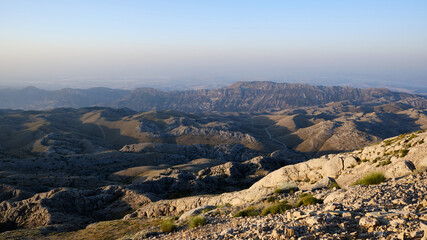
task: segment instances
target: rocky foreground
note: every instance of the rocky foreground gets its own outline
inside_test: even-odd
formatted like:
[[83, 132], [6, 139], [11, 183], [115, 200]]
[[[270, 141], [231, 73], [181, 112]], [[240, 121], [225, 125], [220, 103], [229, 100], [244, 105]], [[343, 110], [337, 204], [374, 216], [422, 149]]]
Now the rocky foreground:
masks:
[[[232, 207], [226, 207], [212, 210], [203, 214], [206, 220], [206, 225], [197, 228], [189, 229], [184, 227], [173, 233], [156, 235], [152, 236], [146, 232], [137, 234], [129, 239], [142, 239], [147, 236], [151, 239], [299, 239], [303, 240], [312, 239], [427, 239], [427, 172], [397, 179], [393, 178], [379, 185], [366, 186], [362, 185], [348, 187], [338, 190], [327, 190], [315, 192], [315, 197], [324, 199], [324, 203], [320, 204], [305, 206], [289, 210], [281, 214], [251, 217], [232, 217]], [[298, 192], [293, 195], [282, 194], [277, 198], [291, 198], [302, 192]]]
[[[216, 194], [207, 194], [180, 198], [160, 200], [122, 186], [110, 186], [89, 190], [83, 190], [71, 188], [61, 188], [33, 195], [15, 188], [4, 186], [0, 198], [3, 202], [0, 206], [0, 239], [141, 239], [145, 238], [158, 239], [423, 239], [427, 239], [427, 131], [421, 131], [397, 136], [356, 151], [338, 154], [331, 154], [295, 164], [285, 166], [270, 173], [245, 190]], [[377, 172], [375, 179], [379, 185], [354, 184], [363, 177]], [[197, 226], [190, 228], [195, 216], [199, 218]], [[211, 168], [207, 175], [216, 172]]]

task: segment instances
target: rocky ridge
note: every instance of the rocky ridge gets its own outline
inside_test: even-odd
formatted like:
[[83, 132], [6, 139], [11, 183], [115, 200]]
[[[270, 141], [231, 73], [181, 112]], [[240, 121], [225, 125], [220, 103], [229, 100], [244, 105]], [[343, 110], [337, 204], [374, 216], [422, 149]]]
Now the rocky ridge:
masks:
[[322, 86], [315, 86], [304, 84], [279, 83], [263, 81], [256, 81], [252, 82], [239, 82], [223, 88], [179, 91], [163, 91], [151, 88], [137, 88], [132, 91], [104, 88], [78, 89], [64, 89], [52, 91], [44, 90], [33, 87], [28, 87], [21, 89], [0, 89], [0, 108], [7, 109], [26, 109], [37, 110], [66, 107], [79, 108], [97, 106], [120, 108], [126, 107], [138, 111], [163, 110], [175, 110], [187, 112], [209, 112], [213, 111], [228, 112], [260, 112], [308, 106], [318, 106], [332, 102], [349, 101], [359, 105], [374, 105], [388, 103], [398, 103], [417, 108], [427, 108], [427, 101], [425, 97], [406, 93], [395, 92], [382, 88], [371, 88], [365, 89], [334, 86], [330, 87]]
[[162, 200], [157, 202], [149, 203], [126, 217], [147, 217], [167, 215], [175, 215], [199, 206], [208, 205], [215, 205], [215, 206], [227, 204], [238, 205], [246, 204], [264, 197], [273, 193], [275, 189], [295, 184], [298, 188], [308, 190], [317, 188], [316, 183], [320, 182], [322, 179], [332, 177], [341, 187], [348, 186], [365, 174], [375, 171], [383, 172], [387, 178], [393, 178], [405, 176], [410, 174], [415, 170], [427, 167], [427, 132], [421, 131], [417, 133], [407, 134], [388, 139], [375, 145], [359, 150], [347, 153], [337, 154], [332, 154], [318, 158], [312, 159], [304, 162], [283, 167], [269, 174], [254, 184], [248, 189], [236, 192], [226, 193], [215, 196], [195, 196], [187, 198], [168, 200]]
[[[300, 207], [296, 209], [289, 210], [285, 213], [272, 215], [242, 218], [233, 218], [229, 208], [212, 210], [204, 213], [207, 224], [195, 229], [183, 229], [171, 234], [161, 234], [148, 237], [152, 239], [296, 239], [301, 240], [316, 239], [427, 239], [427, 200], [426, 195], [427, 187], [427, 173], [423, 173], [399, 178], [392, 178], [379, 185], [347, 187], [336, 191], [330, 190], [316, 191], [314, 197], [324, 198], [324, 203]], [[128, 239], [143, 239], [144, 234], [140, 233]]]
[[209, 112], [213, 111], [226, 112], [259, 112], [308, 106], [318, 106], [333, 102], [346, 101], [350, 101], [356, 104], [374, 105], [395, 102], [414, 107], [423, 108], [427, 108], [427, 101], [424, 97], [405, 93], [400, 93], [392, 92], [387, 89], [374, 88], [366, 89], [361, 89], [349, 87], [337, 87], [313, 86], [305, 84], [297, 84], [266, 82], [239, 82], [227, 87], [209, 90], [195, 90], [164, 92], [155, 89], [145, 88], [134, 89], [130, 94], [115, 102], [114, 107], [124, 107], [141, 110], [155, 110], [170, 109], [187, 112]]

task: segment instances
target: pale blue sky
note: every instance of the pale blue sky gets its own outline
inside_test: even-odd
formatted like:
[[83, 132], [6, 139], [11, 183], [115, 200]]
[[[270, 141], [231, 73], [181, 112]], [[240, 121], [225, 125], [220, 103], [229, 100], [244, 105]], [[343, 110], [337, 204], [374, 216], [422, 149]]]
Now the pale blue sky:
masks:
[[155, 79], [178, 81], [189, 79], [270, 80], [297, 82], [313, 82], [327, 84], [345, 84], [345, 80], [362, 83], [375, 81], [377, 85], [399, 85], [424, 86], [427, 80], [427, 1], [360, 0], [354, 1], [334, 0], [279, 1], [221, 0], [212, 1], [202, 0], [147, 1], [115, 0], [0, 0], [0, 84], [18, 83], [35, 85], [45, 82], [59, 82], [63, 85], [83, 79], [82, 83], [91, 86], [105, 82], [114, 82], [116, 87], [120, 81], [129, 81], [136, 85]]

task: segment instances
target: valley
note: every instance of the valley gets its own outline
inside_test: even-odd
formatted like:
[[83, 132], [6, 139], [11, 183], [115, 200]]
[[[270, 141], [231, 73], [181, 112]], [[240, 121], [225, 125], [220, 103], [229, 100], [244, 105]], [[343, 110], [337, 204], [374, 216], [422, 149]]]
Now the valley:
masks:
[[[129, 239], [154, 236], [169, 238], [158, 229], [163, 220], [203, 206], [232, 205], [227, 214], [233, 214], [244, 206], [257, 205], [261, 199], [271, 197], [272, 191], [287, 182], [301, 193], [310, 192], [322, 199], [333, 193], [329, 190], [317, 192], [329, 180], [342, 187], [347, 187], [363, 174], [376, 169], [386, 174], [387, 179], [404, 177], [425, 167], [425, 130], [427, 126], [427, 116], [422, 97], [395, 94], [377, 99], [370, 95], [375, 90], [363, 91], [345, 88], [336, 91], [347, 91], [360, 97], [357, 101], [344, 99], [311, 103], [280, 105], [281, 99], [276, 102], [277, 109], [259, 108], [251, 94], [235, 103], [204, 109], [174, 107], [170, 110], [135, 111], [130, 108], [94, 107], [74, 108], [57, 108], [46, 110], [0, 110], [0, 231], [3, 239], [12, 239], [17, 236], [52, 239], [62, 236], [79, 239], [85, 231], [106, 223], [127, 224], [136, 235]], [[249, 83], [252, 92], [257, 85], [263, 92], [271, 87], [270, 83]], [[228, 88], [234, 91], [248, 85], [239, 83]], [[222, 220], [206, 215], [210, 224]], [[188, 231], [180, 220], [180, 235]], [[280, 199], [298, 195], [287, 194], [275, 196]], [[250, 106], [243, 111], [231, 106]], [[286, 91], [272, 95], [281, 93], [286, 99]], [[175, 106], [187, 106], [183, 103]], [[316, 91], [323, 88], [312, 88]]]

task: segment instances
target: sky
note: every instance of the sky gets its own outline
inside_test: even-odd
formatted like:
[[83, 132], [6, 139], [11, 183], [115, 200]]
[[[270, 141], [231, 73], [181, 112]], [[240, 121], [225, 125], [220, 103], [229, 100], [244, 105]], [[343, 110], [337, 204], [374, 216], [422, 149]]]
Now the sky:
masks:
[[296, 82], [332, 85], [383, 86], [414, 89], [427, 87], [427, 0], [400, 1], [388, 0], [361, 0], [353, 1], [331, 0], [280, 1], [262, 0], [178, 0], [9, 0], [0, 0], [0, 86], [20, 86], [31, 85], [51, 88], [104, 86], [122, 88], [130, 88], [147, 85], [170, 87], [185, 87], [222, 85], [236, 81], [257, 80], [268, 80], [282, 82]]

